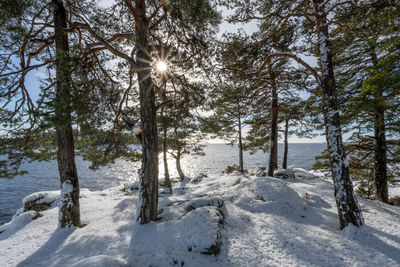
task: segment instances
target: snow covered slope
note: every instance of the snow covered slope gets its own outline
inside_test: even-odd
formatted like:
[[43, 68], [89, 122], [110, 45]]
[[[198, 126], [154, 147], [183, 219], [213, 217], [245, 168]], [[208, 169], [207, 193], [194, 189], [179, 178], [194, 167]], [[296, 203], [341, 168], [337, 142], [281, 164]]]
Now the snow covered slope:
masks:
[[193, 266], [400, 266], [400, 208], [359, 198], [366, 224], [360, 230], [349, 227], [340, 232], [336, 206], [334, 202], [332, 185], [328, 181], [308, 175], [306, 179], [283, 180], [267, 177], [247, 176], [233, 174], [204, 178], [195, 182], [187, 179], [174, 185], [173, 194], [160, 194], [160, 221], [141, 226], [133, 222], [137, 199], [135, 190], [131, 197], [116, 187], [104, 191], [92, 192], [82, 189], [81, 212], [85, 227], [72, 230], [57, 230], [57, 208], [41, 211], [42, 217], [32, 220], [33, 216], [29, 213], [17, 221], [13, 221], [6, 227], [0, 226], [0, 262], [1, 266], [170, 266], [176, 265]]

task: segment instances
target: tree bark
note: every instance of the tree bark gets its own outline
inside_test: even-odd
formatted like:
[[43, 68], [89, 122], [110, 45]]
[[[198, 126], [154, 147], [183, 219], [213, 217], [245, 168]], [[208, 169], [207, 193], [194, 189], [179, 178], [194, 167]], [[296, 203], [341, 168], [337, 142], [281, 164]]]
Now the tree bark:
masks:
[[[375, 141], [374, 158], [374, 170], [376, 193], [378, 200], [388, 204], [388, 193], [387, 170], [387, 151], [385, 121], [385, 110], [382, 90], [379, 87], [375, 95], [375, 107], [374, 114], [375, 112], [374, 125], [374, 137]], [[373, 65], [377, 68], [378, 64], [378, 57], [376, 53], [375, 48], [371, 47], [371, 57]]]
[[181, 151], [182, 150], [178, 149], [176, 159], [176, 166], [178, 173], [179, 176], [181, 181], [183, 180], [185, 176], [182, 170], [180, 161], [181, 159]]
[[148, 45], [147, 35], [148, 25], [146, 14], [146, 5], [145, 0], [135, 0], [136, 11], [139, 19], [136, 23], [136, 43], [137, 45], [136, 56], [138, 68], [138, 74], [140, 97], [141, 113], [142, 139], [142, 169], [140, 175], [140, 180], [139, 199], [136, 220], [142, 224], [157, 220], [158, 198], [158, 142], [156, 118], [155, 93], [151, 75], [151, 59], [147, 51]]
[[167, 127], [165, 124], [163, 127], [163, 160], [164, 168], [165, 184], [170, 185], [171, 185], [171, 183], [168, 166], [167, 151]]
[[378, 200], [383, 202], [388, 203], [388, 195], [387, 172], [386, 144], [385, 131], [384, 112], [384, 108], [378, 106], [375, 111], [375, 119], [374, 123], [375, 135], [375, 160], [374, 164], [375, 164], [374, 168], [375, 176], [376, 193]]
[[275, 75], [273, 72], [271, 64], [268, 64], [268, 70], [271, 81], [272, 93], [271, 116], [272, 116], [271, 123], [271, 134], [270, 138], [271, 140], [270, 153], [268, 173], [268, 176], [273, 176], [273, 173], [275, 169], [277, 169], [278, 164], [277, 163], [277, 148], [278, 142], [277, 144], [278, 136], [278, 97], [277, 90], [275, 82]]
[[387, 163], [385, 129], [385, 110], [383, 106], [382, 96], [382, 92], [380, 91], [377, 96], [375, 108], [375, 122], [374, 120], [375, 145], [374, 158], [375, 156], [374, 169], [375, 177], [376, 193], [378, 200], [388, 204], [388, 193], [387, 170]]
[[243, 154], [243, 150], [242, 137], [242, 129], [241, 118], [239, 114], [238, 121], [238, 125], [239, 143], [239, 171], [242, 173], [244, 173]]
[[335, 82], [332, 59], [330, 48], [329, 36], [327, 20], [327, 16], [324, 5], [324, 0], [313, 0], [314, 11], [316, 15], [316, 24], [318, 37], [322, 77], [321, 83], [323, 96], [323, 106], [327, 141], [330, 154], [330, 158], [336, 203], [337, 205], [341, 229], [345, 228], [350, 223], [356, 226], [360, 226], [364, 224], [361, 210], [354, 193], [352, 181], [349, 171], [349, 166], [343, 147], [340, 121]]
[[62, 0], [52, 0], [54, 11], [55, 43], [56, 47], [56, 94], [55, 98], [56, 134], [58, 148], [57, 153], [57, 158], [61, 187], [61, 199], [59, 215], [59, 224], [61, 228], [69, 227], [73, 226], [80, 227], [79, 182], [75, 161], [73, 133], [71, 119], [71, 74], [69, 54], [69, 44], [68, 35], [65, 29], [67, 28], [66, 13]]
[[284, 154], [282, 167], [283, 169], [287, 169], [287, 165], [288, 149], [288, 133], [289, 123], [289, 119], [286, 119], [285, 121], [285, 125], [284, 142]]

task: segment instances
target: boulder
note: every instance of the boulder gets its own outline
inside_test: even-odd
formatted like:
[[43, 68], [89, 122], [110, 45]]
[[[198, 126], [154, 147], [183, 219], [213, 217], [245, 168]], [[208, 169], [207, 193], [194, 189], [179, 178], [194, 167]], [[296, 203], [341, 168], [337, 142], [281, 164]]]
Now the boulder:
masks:
[[172, 188], [168, 187], [163, 187], [165, 188], [159, 188], [159, 194], [168, 195], [172, 194]]
[[279, 169], [274, 171], [274, 177], [282, 179], [294, 179], [296, 178], [294, 173], [292, 169]]
[[[186, 243], [189, 252], [199, 252], [202, 254], [211, 255], [215, 255], [219, 253], [221, 244], [222, 234], [221, 235], [224, 217], [222, 212], [219, 208], [212, 206], [204, 206], [191, 211], [187, 215], [182, 218], [180, 223], [183, 225], [191, 225], [187, 233], [188, 237]], [[203, 233], [200, 235], [197, 233]]]
[[393, 197], [389, 199], [388, 203], [391, 205], [400, 206], [400, 196], [395, 196], [397, 197]]
[[293, 172], [294, 172], [296, 178], [303, 179], [312, 179], [319, 178], [319, 176], [314, 174], [311, 172], [301, 168], [293, 168]]
[[[222, 209], [215, 206], [206, 206], [206, 204], [211, 204], [222, 205], [216, 201], [206, 202], [200, 203], [199, 198], [195, 204], [192, 202], [191, 210], [186, 212], [182, 209], [184, 205], [170, 205], [164, 209], [164, 214], [169, 212], [175, 215], [174, 218], [166, 216], [161, 220], [157, 222], [142, 225], [138, 223], [133, 226], [133, 234], [131, 243], [139, 244], [129, 252], [128, 263], [129, 266], [159, 266], [161, 261], [161, 266], [173, 266], [177, 264], [186, 266], [187, 264], [184, 259], [200, 257], [196, 254], [214, 255], [219, 253], [222, 241], [222, 234], [224, 219]], [[181, 211], [185, 212], [182, 216], [176, 217]]]
[[70, 266], [73, 267], [106, 267], [110, 266], [121, 267], [128, 266], [127, 264], [120, 259], [111, 256], [105, 255], [97, 255], [91, 257], [80, 260]]
[[33, 220], [39, 217], [38, 212], [34, 211], [28, 211], [13, 217], [11, 221], [0, 226], [0, 240], [6, 239], [9, 235], [10, 236], [21, 229]]
[[37, 212], [46, 210], [51, 207], [54, 203], [60, 199], [60, 191], [41, 191], [43, 192], [38, 192], [31, 194], [27, 196], [22, 200], [23, 204], [23, 210], [24, 212], [31, 211], [35, 211]]
[[200, 207], [210, 206], [214, 206], [218, 208], [221, 208], [223, 205], [224, 204], [223, 200], [219, 197], [205, 197], [207, 198], [202, 198], [194, 199], [189, 201], [185, 204], [184, 208], [186, 211], [190, 211], [196, 209]]
[[199, 175], [191, 180], [192, 183], [196, 183], [201, 182], [204, 178], [209, 177], [205, 174], [201, 173]]
[[137, 181], [130, 183], [128, 186], [129, 190], [132, 191], [139, 190], [140, 182], [141, 181]]
[[253, 169], [248, 172], [249, 175], [252, 176], [263, 177], [267, 176], [266, 167], [260, 167]]

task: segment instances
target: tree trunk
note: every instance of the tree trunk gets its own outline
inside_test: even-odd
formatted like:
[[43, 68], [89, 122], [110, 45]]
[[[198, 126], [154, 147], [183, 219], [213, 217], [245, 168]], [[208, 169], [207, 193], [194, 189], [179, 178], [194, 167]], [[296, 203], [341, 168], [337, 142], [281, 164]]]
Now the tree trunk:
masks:
[[314, 11], [316, 15], [316, 24], [318, 37], [322, 77], [321, 83], [323, 96], [323, 104], [326, 132], [327, 141], [330, 154], [330, 160], [331, 164], [336, 203], [337, 205], [341, 230], [350, 223], [356, 226], [361, 226], [363, 222], [362, 212], [355, 196], [351, 177], [349, 173], [349, 165], [344, 150], [342, 139], [341, 129], [337, 99], [332, 59], [330, 48], [329, 35], [327, 21], [327, 17], [324, 5], [324, 0], [313, 0], [314, 7]]
[[271, 116], [272, 116], [271, 123], [271, 133], [270, 140], [271, 138], [270, 155], [268, 172], [268, 176], [273, 176], [273, 173], [276, 168], [277, 170], [277, 148], [278, 142], [277, 144], [278, 134], [278, 96], [275, 81], [275, 75], [273, 72], [271, 64], [268, 64], [268, 68], [270, 79], [271, 79], [272, 95]]
[[[375, 145], [374, 154], [374, 170], [376, 193], [378, 200], [388, 204], [388, 193], [387, 170], [387, 150], [385, 124], [385, 110], [383, 96], [383, 92], [378, 87], [378, 90], [375, 94], [375, 105], [374, 132]], [[378, 58], [374, 46], [371, 49], [371, 57], [374, 67], [378, 67]]]
[[185, 176], [182, 170], [180, 161], [181, 157], [181, 151], [182, 150], [178, 149], [176, 159], [176, 167], [181, 181], [183, 180]]
[[375, 109], [375, 119], [374, 123], [375, 143], [375, 149], [374, 154], [375, 158], [374, 167], [375, 177], [376, 193], [378, 200], [383, 202], [388, 203], [388, 194], [387, 171], [386, 145], [385, 130], [385, 119], [384, 114], [385, 110], [383, 106], [382, 95], [381, 90], [378, 94]]
[[283, 169], [287, 169], [287, 165], [288, 149], [288, 133], [289, 123], [289, 119], [286, 119], [285, 121], [285, 125], [284, 142], [284, 154], [282, 167]]
[[242, 131], [241, 118], [239, 114], [238, 120], [238, 124], [239, 142], [239, 146], [238, 144], [239, 152], [239, 171], [242, 173], [244, 173], [243, 154], [242, 134]]
[[145, 0], [135, 0], [136, 11], [139, 18], [139, 22], [136, 26], [136, 45], [137, 43], [136, 59], [138, 66], [138, 75], [140, 96], [141, 114], [142, 138], [142, 169], [140, 175], [140, 183], [138, 207], [136, 216], [136, 220], [142, 224], [157, 220], [158, 198], [158, 142], [156, 118], [155, 93], [151, 75], [151, 59], [147, 53], [148, 44], [147, 37], [148, 23], [146, 15], [146, 5]]
[[66, 15], [66, 11], [61, 0], [52, 0], [54, 11], [55, 43], [56, 47], [56, 94], [55, 98], [56, 132], [58, 148], [57, 153], [57, 158], [61, 187], [61, 196], [59, 216], [59, 224], [61, 228], [69, 227], [73, 226], [80, 227], [79, 183], [75, 161], [73, 133], [71, 121], [71, 94], [70, 90], [71, 86], [70, 82], [71, 74], [69, 58], [69, 44], [67, 32], [64, 30], [67, 28]]
[[167, 127], [164, 123], [163, 130], [163, 158], [164, 170], [165, 184], [169, 186], [171, 185], [171, 183], [168, 166], [167, 153]]

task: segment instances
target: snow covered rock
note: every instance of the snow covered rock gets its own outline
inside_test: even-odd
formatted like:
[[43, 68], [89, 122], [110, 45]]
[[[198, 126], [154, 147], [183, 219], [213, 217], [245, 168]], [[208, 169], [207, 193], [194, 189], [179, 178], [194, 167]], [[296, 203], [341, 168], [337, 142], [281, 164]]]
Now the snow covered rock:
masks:
[[180, 224], [189, 226], [190, 225], [187, 229], [187, 237], [182, 241], [185, 241], [189, 252], [199, 252], [203, 254], [210, 255], [214, 254], [215, 255], [219, 253], [221, 244], [221, 233], [223, 222], [223, 217], [222, 213], [220, 209], [212, 206], [205, 206], [191, 211], [180, 220]]
[[209, 206], [214, 206], [220, 208], [223, 206], [223, 202], [224, 203], [222, 199], [218, 197], [209, 197], [205, 198], [202, 198], [194, 199], [190, 201], [185, 204], [184, 208], [186, 211], [190, 211], [196, 209], [200, 207]]
[[400, 196], [398, 196], [390, 198], [388, 203], [392, 205], [400, 206]]
[[259, 167], [251, 170], [249, 170], [248, 174], [251, 176], [263, 177], [267, 176], [266, 167]]
[[159, 194], [169, 195], [172, 194], [172, 189], [169, 187], [162, 187], [164, 188], [159, 188]]
[[295, 175], [293, 170], [291, 169], [279, 169], [274, 171], [274, 177], [284, 179], [295, 179]]
[[209, 177], [205, 174], [201, 173], [199, 175], [191, 180], [192, 183], [196, 183], [201, 182], [204, 178]]
[[73, 267], [107, 267], [111, 266], [116, 267], [121, 267], [128, 266], [128, 265], [119, 259], [106, 255], [99, 255], [91, 257], [80, 260], [70, 266]]
[[4, 239], [18, 231], [34, 219], [38, 217], [38, 215], [36, 211], [28, 211], [14, 217], [11, 221], [1, 226], [0, 227], [0, 240]]
[[60, 199], [60, 191], [58, 190], [56, 191], [44, 191], [33, 193], [27, 196], [22, 200], [23, 204], [24, 212], [34, 210], [32, 211], [37, 211], [37, 212], [46, 210], [49, 208]]
[[240, 197], [234, 202], [237, 206], [247, 211], [258, 213], [280, 214], [280, 216], [284, 215], [293, 218], [299, 218], [304, 216], [306, 204], [304, 200], [299, 196], [297, 192], [292, 189], [283, 181], [277, 178], [263, 177], [258, 177], [248, 182], [246, 186], [240, 191]]
[[56, 191], [44, 191], [33, 193], [25, 197], [22, 201], [23, 207], [16, 212], [11, 221], [1, 226], [0, 227], [0, 239], [6, 238], [6, 236], [12, 235], [21, 229], [30, 222], [42, 216], [38, 211], [43, 211], [48, 209], [57, 203], [60, 198], [60, 191], [58, 190]]
[[139, 190], [140, 181], [136, 181], [131, 183], [128, 185], [129, 190], [132, 191]]
[[294, 172], [296, 178], [303, 179], [313, 179], [318, 178], [320, 177], [314, 174], [313, 173], [301, 168], [293, 168], [293, 172]]
[[218, 254], [220, 250], [222, 235], [222, 228], [224, 217], [220, 209], [213, 206], [205, 206], [193, 210], [187, 213], [179, 219], [155, 222], [143, 225], [138, 224], [134, 225], [134, 234], [131, 240], [132, 245], [129, 254], [128, 263], [132, 266], [173, 266], [178, 264], [182, 266], [187, 266], [186, 259], [199, 259], [200, 261], [188, 266], [205, 266], [201, 264], [202, 256]]

